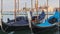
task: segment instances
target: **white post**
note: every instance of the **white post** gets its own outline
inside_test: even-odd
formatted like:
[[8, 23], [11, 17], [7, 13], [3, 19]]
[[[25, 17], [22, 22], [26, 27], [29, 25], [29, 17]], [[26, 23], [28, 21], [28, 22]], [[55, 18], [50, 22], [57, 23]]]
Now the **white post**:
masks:
[[32, 19], [30, 12], [31, 11], [27, 11], [28, 18], [29, 24], [29, 26], [31, 30], [31, 34], [35, 34], [32, 32], [32, 28], [31, 21], [32, 20], [31, 17]]
[[30, 11], [27, 11], [28, 18], [29, 24], [30, 29], [31, 27], [31, 18]]
[[4, 33], [5, 31], [2, 26], [3, 26], [2, 23], [2, 18], [3, 20], [2, 16], [3, 17], [2, 13], [3, 9], [3, 0], [1, 0], [1, 23], [0, 21], [1, 27], [1, 29]]
[[16, 0], [14, 0], [14, 17], [16, 23]]
[[1, 26], [2, 17], [3, 17], [2, 13], [3, 9], [3, 0], [1, 0], [1, 15], [0, 13], [1, 17], [0, 15], [1, 19], [0, 17], [1, 21], [0, 19], [0, 24]]

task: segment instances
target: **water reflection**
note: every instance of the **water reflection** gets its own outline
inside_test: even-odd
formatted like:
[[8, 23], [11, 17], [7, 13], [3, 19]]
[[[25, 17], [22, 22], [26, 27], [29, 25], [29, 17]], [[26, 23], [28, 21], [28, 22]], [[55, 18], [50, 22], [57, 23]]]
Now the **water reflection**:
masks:
[[[24, 30], [20, 31], [15, 31], [14, 33], [14, 31], [10, 33], [6, 33], [2, 31], [0, 31], [0, 34], [31, 34], [31, 31], [29, 30]], [[48, 31], [37, 33], [38, 34], [59, 34], [59, 31], [57, 30], [55, 31]]]

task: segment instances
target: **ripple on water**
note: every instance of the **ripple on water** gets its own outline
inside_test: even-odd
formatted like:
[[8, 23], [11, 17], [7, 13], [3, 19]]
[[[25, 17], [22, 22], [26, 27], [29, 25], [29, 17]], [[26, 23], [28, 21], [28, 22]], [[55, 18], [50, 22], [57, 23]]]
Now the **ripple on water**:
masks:
[[[13, 32], [15, 31], [8, 33], [2, 32], [0, 29], [0, 34], [31, 34], [31, 31], [29, 30], [25, 30], [19, 31]], [[55, 32], [51, 31], [45, 31], [47, 32], [43, 32], [39, 34], [59, 34], [59, 31], [53, 31]]]

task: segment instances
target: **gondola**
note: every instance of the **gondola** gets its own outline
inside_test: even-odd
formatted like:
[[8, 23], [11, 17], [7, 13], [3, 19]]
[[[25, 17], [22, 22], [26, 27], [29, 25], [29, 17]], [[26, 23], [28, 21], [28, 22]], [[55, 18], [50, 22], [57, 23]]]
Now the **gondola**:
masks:
[[59, 12], [56, 10], [54, 16], [52, 16], [47, 19], [43, 20], [43, 18], [45, 18], [43, 15], [39, 17], [41, 18], [42, 17], [41, 21], [42, 19], [42, 22], [37, 23], [36, 21], [36, 24], [33, 20], [31, 24], [32, 26], [32, 30], [34, 33], [47, 31], [48, 30], [53, 30], [55, 27], [57, 29], [56, 23], [57, 25], [58, 19], [60, 17], [57, 17]]
[[29, 29], [29, 28], [28, 24], [29, 26], [28, 22], [29, 24], [27, 17], [20, 17], [22, 16], [18, 17], [17, 16], [16, 21], [15, 23], [15, 19], [13, 20], [9, 20], [9, 18], [7, 23], [6, 24], [3, 20], [2, 23], [2, 27], [1, 25], [2, 30], [6, 32], [17, 31], [22, 30]]
[[60, 12], [56, 9], [54, 16], [51, 16], [49, 19], [49, 20], [53, 18], [56, 18], [58, 23], [60, 20]]
[[56, 9], [55, 15], [51, 17], [50, 18], [49, 20], [53, 18], [56, 18], [58, 23], [56, 24], [58, 27], [60, 31], [60, 11], [59, 11]]
[[59, 28], [60, 31], [60, 12], [59, 10], [56, 14], [56, 16], [54, 15], [58, 20], [58, 23], [57, 25]]

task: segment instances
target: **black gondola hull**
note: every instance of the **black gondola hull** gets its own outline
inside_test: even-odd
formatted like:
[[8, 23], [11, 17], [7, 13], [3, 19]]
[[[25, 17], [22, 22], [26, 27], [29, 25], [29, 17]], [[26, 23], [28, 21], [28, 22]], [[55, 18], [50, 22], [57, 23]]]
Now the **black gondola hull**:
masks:
[[29, 28], [30, 30], [29, 25], [23, 26], [11, 26], [7, 25], [4, 23], [2, 23], [2, 27], [3, 31], [8, 32], [15, 31], [26, 30], [26, 29], [29, 30]]
[[52, 31], [50, 30], [54, 31], [54, 28], [55, 30], [58, 29], [58, 26], [55, 25], [50, 27], [39, 27], [32, 25], [32, 30], [35, 34], [40, 33], [47, 31]]

